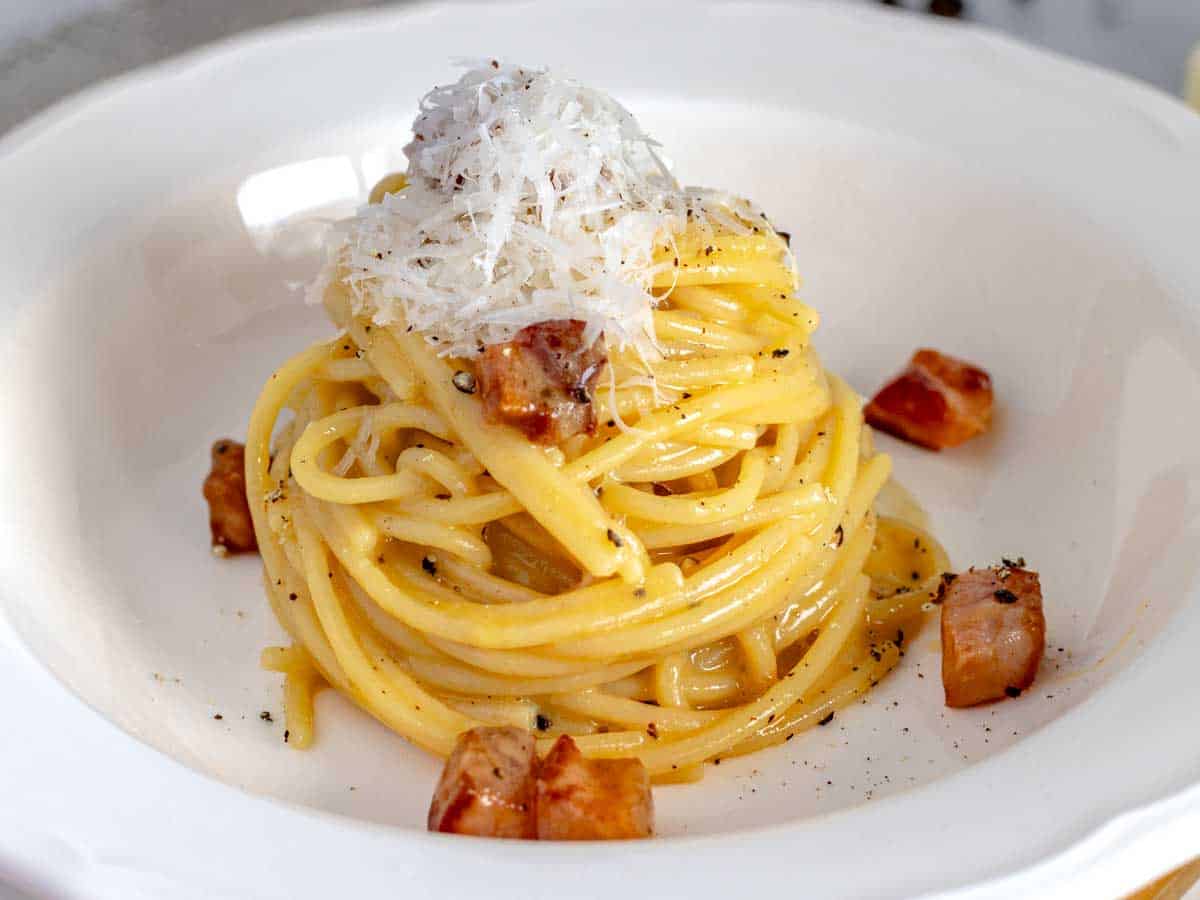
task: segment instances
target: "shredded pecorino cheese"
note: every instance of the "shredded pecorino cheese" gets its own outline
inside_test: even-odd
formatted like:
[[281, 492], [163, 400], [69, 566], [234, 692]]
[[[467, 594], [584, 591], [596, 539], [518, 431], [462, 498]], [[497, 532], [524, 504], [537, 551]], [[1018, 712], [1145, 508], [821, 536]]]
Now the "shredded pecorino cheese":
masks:
[[436, 88], [424, 97], [405, 153], [409, 161], [408, 186], [363, 209], [336, 229], [328, 266], [313, 290], [315, 294], [339, 272], [353, 290], [356, 315], [369, 315], [378, 326], [402, 324], [421, 333], [445, 355], [465, 356], [488, 344], [508, 340], [519, 328], [550, 319], [573, 318], [586, 322], [586, 340], [603, 334], [611, 345], [633, 345], [641, 354], [655, 356], [651, 278], [670, 262], [654, 262], [655, 242], [668, 241], [689, 222], [711, 222], [714, 227], [740, 230], [758, 211], [725, 195], [680, 187], [630, 113], [609, 96], [553, 73], [491, 61], [466, 72], [454, 85]]

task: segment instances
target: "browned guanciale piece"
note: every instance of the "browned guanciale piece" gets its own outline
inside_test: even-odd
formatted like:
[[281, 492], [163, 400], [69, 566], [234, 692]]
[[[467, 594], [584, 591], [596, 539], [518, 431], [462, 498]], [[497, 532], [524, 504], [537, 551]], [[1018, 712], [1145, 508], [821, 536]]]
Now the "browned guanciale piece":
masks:
[[428, 817], [428, 830], [469, 835], [505, 838], [536, 838], [534, 769], [536, 764], [535, 741], [531, 733], [512, 727], [478, 727], [462, 734], [446, 763], [431, 804]]
[[596, 419], [593, 402], [593, 388], [606, 359], [602, 338], [587, 346], [583, 342], [585, 323], [578, 320], [553, 320], [522, 328], [509, 342], [487, 346], [480, 361], [479, 375], [486, 414], [491, 421], [509, 424], [521, 429], [532, 441], [543, 444], [556, 444], [576, 434], [594, 432]]
[[648, 774], [641, 761], [633, 758], [617, 759], [586, 759], [569, 736], [562, 735], [541, 763], [537, 779], [537, 828], [539, 840], [598, 840], [644, 838], [653, 835], [653, 804]]
[[941, 598], [942, 677], [947, 707], [965, 707], [1005, 697], [1016, 697], [1033, 683], [1044, 648], [1045, 623], [1039, 578], [1036, 572], [1007, 566], [969, 571], [958, 576], [944, 576]]
[[930, 349], [921, 349], [914, 354], [907, 369], [880, 390], [864, 410], [865, 420], [872, 426], [900, 438], [933, 450], [957, 446], [990, 427], [993, 402], [993, 391], [990, 377], [986, 371], [969, 363]]
[[227, 439], [214, 442], [211, 453], [212, 467], [203, 484], [203, 495], [208, 503], [213, 551], [220, 554], [258, 551], [257, 543], [247, 499], [244, 468], [244, 445]]

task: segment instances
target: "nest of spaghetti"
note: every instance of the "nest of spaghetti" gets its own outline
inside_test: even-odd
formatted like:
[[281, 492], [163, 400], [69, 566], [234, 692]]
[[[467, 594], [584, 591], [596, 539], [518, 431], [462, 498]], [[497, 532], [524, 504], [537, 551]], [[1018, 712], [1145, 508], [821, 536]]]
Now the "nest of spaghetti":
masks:
[[605, 361], [585, 400], [592, 407], [590, 425], [558, 442], [540, 442], [494, 416], [481, 387], [481, 353], [445, 353], [429, 335], [398, 320], [382, 325], [365, 311], [346, 272], [324, 285], [324, 304], [342, 333], [293, 357], [270, 378], [252, 417], [247, 450], [247, 484], [270, 600], [293, 644], [265, 651], [265, 664], [285, 673], [290, 744], [304, 748], [313, 738], [312, 694], [328, 684], [411, 742], [444, 757], [462, 732], [479, 724], [512, 724], [533, 730], [546, 742], [568, 733], [590, 757], [637, 756], [658, 782], [696, 780], [705, 762], [787, 741], [863, 695], [897, 664], [947, 563], [939, 545], [915, 525], [876, 514], [876, 500], [891, 474], [889, 458], [874, 451], [858, 395], [821, 365], [810, 341], [818, 316], [795, 296], [795, 270], [785, 241], [766, 224], [733, 232], [688, 226], [660, 245], [652, 282], [654, 354], [598, 336]]

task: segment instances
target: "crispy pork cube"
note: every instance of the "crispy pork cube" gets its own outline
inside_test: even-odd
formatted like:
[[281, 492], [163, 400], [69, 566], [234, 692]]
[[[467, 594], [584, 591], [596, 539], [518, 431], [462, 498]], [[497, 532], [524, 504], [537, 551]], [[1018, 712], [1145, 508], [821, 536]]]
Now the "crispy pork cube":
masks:
[[511, 341], [486, 347], [480, 361], [479, 374], [485, 411], [490, 420], [518, 427], [533, 442], [553, 445], [580, 433], [593, 433], [596, 420], [593, 401], [594, 386], [606, 359], [601, 337], [588, 346], [583, 343], [585, 323], [578, 320], [554, 320], [535, 324], [520, 330]]
[[428, 817], [428, 830], [460, 834], [504, 838], [536, 838], [534, 769], [536, 764], [535, 739], [529, 732], [513, 727], [478, 727], [462, 734], [446, 763], [432, 801]]
[[915, 353], [906, 370], [882, 388], [865, 408], [864, 415], [868, 424], [899, 438], [933, 450], [957, 446], [989, 429], [993, 403], [993, 390], [990, 377], [986, 371], [969, 363], [929, 349], [922, 349]]
[[542, 762], [537, 777], [537, 827], [539, 840], [601, 840], [643, 838], [653, 835], [653, 804], [649, 779], [645, 766], [638, 759], [586, 759], [569, 736], [562, 735]]
[[221, 439], [213, 445], [211, 453], [211, 471], [204, 481], [203, 494], [209, 506], [210, 529], [213, 551], [219, 555], [230, 553], [255, 552], [258, 548], [246, 494], [244, 445], [227, 439]]
[[1004, 566], [990, 569], [972, 570], [943, 582], [941, 619], [942, 675], [947, 707], [966, 707], [1006, 697], [1016, 697], [1034, 681], [1044, 649], [1045, 622], [1038, 573], [1019, 568]]

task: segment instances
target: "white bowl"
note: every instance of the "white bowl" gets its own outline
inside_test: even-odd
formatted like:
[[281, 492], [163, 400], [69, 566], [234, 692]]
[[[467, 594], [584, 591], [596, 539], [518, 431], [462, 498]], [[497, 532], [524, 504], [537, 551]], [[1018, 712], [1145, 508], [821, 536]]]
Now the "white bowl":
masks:
[[[0, 744], [0, 879], [69, 896], [341, 896], [368, 889], [422, 896], [579, 896], [632, 887], [645, 896], [763, 892], [791, 883], [813, 896], [882, 897], [957, 890], [968, 895], [1116, 896], [1200, 851], [1200, 721], [1194, 660], [1200, 639], [1200, 449], [1200, 119], [1156, 92], [965, 27], [846, 6], [645, 2], [632, 12], [551, 4], [433, 5], [306, 23], [240, 38], [96, 88], [42, 116], [0, 144], [0, 289], [3, 500], [0, 519], [0, 698], [6, 737]], [[328, 328], [289, 286], [315, 270], [313, 217], [349, 212], [376, 177], [396, 164], [418, 96], [454, 75], [450, 57], [488, 55], [561, 67], [621, 98], [665, 145], [682, 178], [754, 196], [793, 236], [808, 300], [824, 314], [818, 342], [829, 365], [868, 393], [924, 344], [982, 363], [996, 380], [1000, 415], [990, 435], [958, 451], [932, 455], [881, 438], [960, 566], [1024, 554], [1043, 575], [1051, 646], [1036, 687], [1018, 701], [963, 712], [941, 706], [936, 630], [929, 626], [866, 704], [779, 748], [710, 769], [704, 783], [658, 791], [662, 840], [635, 845], [573, 847], [444, 839], [420, 830], [438, 765], [328, 692], [318, 702], [318, 747], [302, 754], [283, 745], [279, 679], [257, 667], [259, 649], [282, 638], [261, 595], [256, 559], [213, 560], [199, 490], [213, 438], [241, 434], [256, 391], [276, 364]]]

